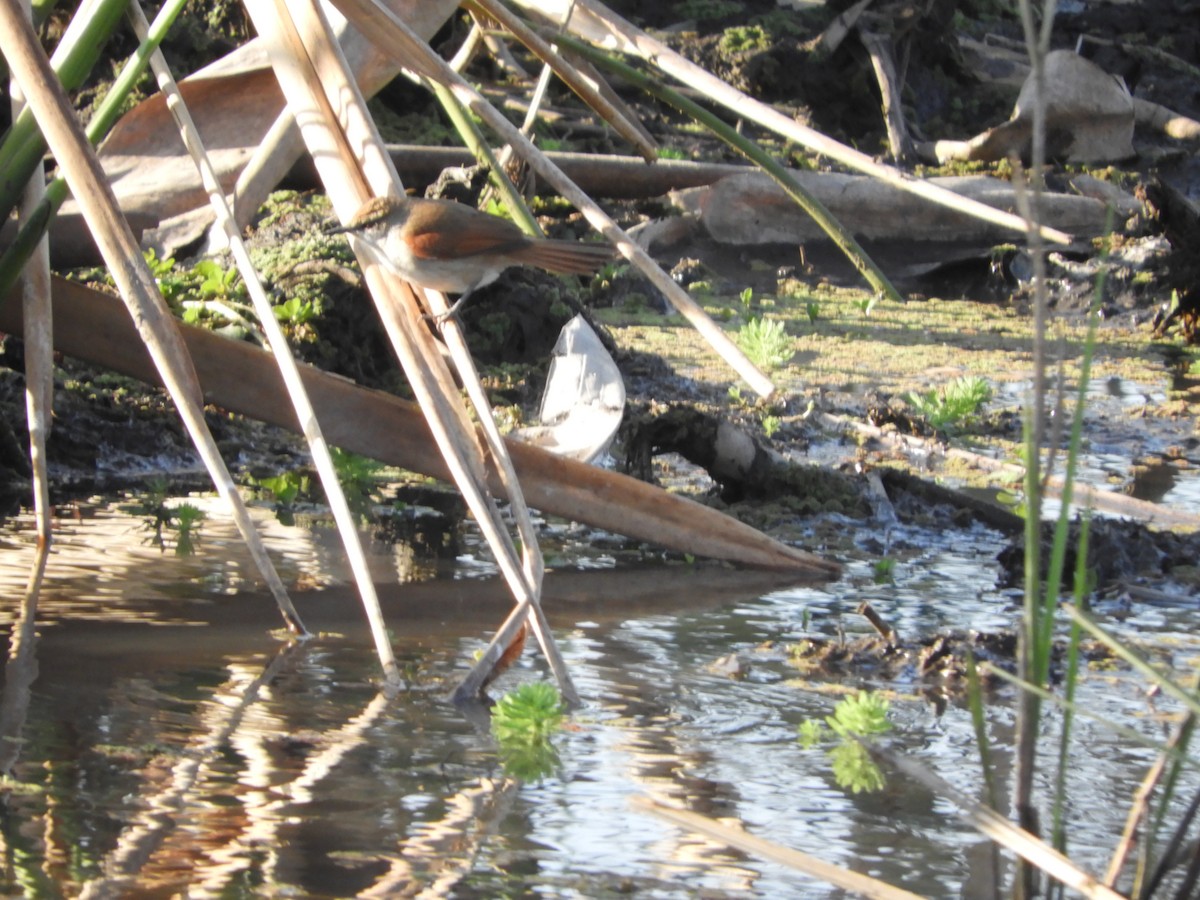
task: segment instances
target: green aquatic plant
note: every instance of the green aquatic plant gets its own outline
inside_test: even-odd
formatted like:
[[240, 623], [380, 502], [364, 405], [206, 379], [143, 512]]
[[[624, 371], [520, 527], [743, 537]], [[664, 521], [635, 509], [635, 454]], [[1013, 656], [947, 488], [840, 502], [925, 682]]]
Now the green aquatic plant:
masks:
[[888, 732], [891, 728], [891, 723], [888, 718], [890, 703], [883, 695], [877, 692], [860, 691], [857, 695], [846, 698], [838, 703], [832, 716], [826, 718], [826, 722], [832, 731], [840, 737], [877, 735]]
[[183, 557], [194, 555], [200, 527], [207, 515], [198, 507], [190, 503], [184, 502], [170, 509], [169, 528], [175, 532], [175, 555]]
[[873, 563], [873, 579], [876, 584], [890, 584], [894, 583], [894, 579], [896, 566], [896, 560], [891, 557], [882, 557]]
[[524, 684], [503, 696], [493, 707], [491, 721], [493, 734], [501, 744], [538, 744], [546, 741], [561, 728], [565, 713], [560, 694], [551, 684], [542, 681]]
[[945, 385], [922, 394], [910, 393], [905, 399], [936, 428], [959, 425], [976, 415], [980, 407], [992, 397], [992, 391], [986, 380], [977, 376], [965, 376], [953, 380]]
[[857, 695], [847, 697], [837, 704], [832, 715], [825, 717], [824, 722], [816, 719], [804, 720], [798, 727], [798, 740], [803, 748], [812, 749], [833, 737], [838, 741], [827, 751], [836, 783], [845, 790], [855, 793], [879, 791], [885, 785], [884, 776], [858, 739], [886, 733], [892, 728], [888, 717], [890, 703], [884, 696], [876, 692], [859, 691]]
[[136, 498], [136, 502], [121, 506], [122, 511], [143, 519], [142, 529], [151, 533], [146, 541], [164, 551], [173, 543], [175, 556], [189, 556], [195, 553], [199, 529], [206, 517], [205, 512], [192, 503], [182, 502], [171, 506], [167, 502], [170, 491], [169, 485], [164, 479], [152, 479], [147, 482], [144, 493]]
[[883, 773], [873, 761], [865, 747], [856, 741], [848, 740], [840, 743], [829, 751], [833, 773], [837, 784], [852, 793], [872, 793], [882, 790], [886, 783]]
[[491, 730], [499, 745], [501, 761], [507, 774], [522, 781], [540, 780], [554, 771], [561, 762], [550, 738], [561, 729], [565, 716], [565, 711], [560, 694], [553, 685], [543, 682], [525, 683], [502, 697], [491, 711]]

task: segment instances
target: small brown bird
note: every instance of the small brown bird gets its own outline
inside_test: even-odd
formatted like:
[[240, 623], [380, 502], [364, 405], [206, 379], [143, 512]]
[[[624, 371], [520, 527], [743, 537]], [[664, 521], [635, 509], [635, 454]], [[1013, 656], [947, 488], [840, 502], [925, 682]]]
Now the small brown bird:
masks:
[[328, 233], [352, 232], [369, 241], [389, 259], [395, 272], [418, 286], [461, 295], [451, 312], [460, 307], [473, 290], [494, 282], [503, 270], [516, 265], [533, 265], [557, 274], [590, 274], [613, 258], [613, 248], [605, 244], [528, 237], [515, 224], [456, 202], [418, 198], [375, 197], [363, 205], [346, 226], [334, 229]]

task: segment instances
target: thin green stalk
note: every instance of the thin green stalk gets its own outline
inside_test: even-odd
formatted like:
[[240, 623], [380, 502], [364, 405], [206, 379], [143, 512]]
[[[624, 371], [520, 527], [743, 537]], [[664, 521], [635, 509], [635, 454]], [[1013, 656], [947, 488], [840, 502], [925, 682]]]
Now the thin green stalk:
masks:
[[1200, 715], [1200, 700], [1194, 690], [1188, 690], [1160, 671], [1138, 653], [1110, 634], [1090, 615], [1072, 604], [1064, 604], [1063, 608], [1069, 616], [1117, 656], [1183, 704], [1195, 715]]
[[982, 687], [973, 653], [968, 652], [966, 659], [968, 684], [967, 696], [977, 743], [979, 749], [988, 806], [999, 810], [999, 795], [995, 781], [991, 757], [990, 742], [988, 738], [982, 698]]
[[446, 86], [426, 78], [426, 83], [434, 92], [467, 147], [481, 164], [488, 166], [489, 179], [502, 196], [515, 222], [529, 235], [541, 238], [543, 234], [535, 219], [488, 144], [482, 132], [458, 98]]
[[[1047, 683], [1052, 652], [1054, 616], [1058, 604], [1070, 530], [1071, 504], [1082, 442], [1083, 423], [1106, 274], [1107, 252], [1101, 254], [1101, 263], [1095, 283], [1080, 367], [1060, 501], [1060, 509], [1055, 528], [1046, 581], [1041, 633], [1035, 649], [1035, 675], [1038, 683]], [[1057, 849], [1065, 853], [1067, 836], [1065, 820], [1067, 775], [1070, 762], [1070, 740], [1073, 721], [1072, 706], [1067, 706], [1064, 712], [1059, 745], [1059, 756], [1051, 812], [1051, 843]], [[1074, 575], [1073, 596], [1077, 606], [1083, 605], [1086, 590], [1088, 543], [1090, 520], [1086, 515], [1082, 521], [1076, 553], [1076, 570]], [[1078, 675], [1078, 650], [1080, 631], [1078, 624], [1072, 624], [1069, 637], [1065, 692], [1068, 702], [1074, 699]], [[1111, 233], [1112, 212], [1110, 208], [1105, 234]], [[1053, 888], [1061, 897], [1063, 885], [1057, 884]]]
[[852, 262], [876, 292], [895, 302], [902, 302], [902, 297], [879, 268], [844, 228], [815, 197], [808, 193], [774, 157], [705, 108], [605, 52], [565, 35], [555, 37], [556, 41], [674, 107], [702, 124], [732, 147], [764, 170], [825, 232]]
[[[1077, 624], [1072, 624], [1069, 637], [1066, 663], [1064, 693], [1065, 701], [1059, 748], [1058, 770], [1056, 774], [1052, 804], [1051, 842], [1054, 848], [1065, 854], [1067, 838], [1065, 816], [1067, 801], [1067, 775], [1070, 765], [1071, 736], [1075, 707], [1074, 702], [1078, 683], [1079, 661], [1079, 647], [1081, 630]], [[1076, 605], [1084, 605], [1088, 569], [1087, 562], [1090, 528], [1090, 516], [1085, 515], [1081, 523], [1074, 577], [1073, 595]], [[1061, 895], [1061, 884], [1056, 885]]]
[[[1046, 406], [1044, 378], [1047, 371], [1046, 331], [1048, 314], [1045, 249], [1040, 229], [1042, 169], [1045, 158], [1045, 97], [1044, 60], [1055, 9], [1054, 0], [1044, 0], [1042, 29], [1039, 33], [1035, 27], [1031, 0], [1018, 0], [1034, 85], [1033, 122], [1030, 154], [1032, 199], [1022, 211], [1028, 222], [1028, 240], [1032, 261], [1034, 293], [1033, 390], [1025, 421], [1026, 475], [1026, 526], [1024, 611], [1018, 659], [1020, 675], [1031, 681], [1044, 682], [1049, 666], [1049, 651], [1056, 594], [1038, 595], [1041, 587], [1041, 557], [1040, 546], [1042, 495], [1040, 452], [1044, 441]], [[1014, 808], [1021, 826], [1033, 832], [1039, 826], [1032, 800], [1041, 707], [1036, 696], [1025, 694], [1018, 711], [1014, 788]], [[1037, 877], [1032, 868], [1020, 863], [1014, 883], [1014, 897], [1030, 898], [1038, 892]]]
[[[86, 133], [90, 142], [95, 145], [105, 136], [119, 118], [126, 98], [148, 67], [151, 54], [161, 43], [187, 0], [168, 0], [153, 21], [147, 41], [143, 42], [131, 56], [88, 123]], [[65, 178], [59, 177], [48, 183], [45, 196], [30, 218], [18, 232], [13, 242], [0, 256], [0, 304], [4, 303], [31, 253], [50, 225], [69, 193]], [[37, 140], [44, 147], [39, 135]]]
[[[68, 92], [80, 86], [91, 72], [104, 46], [120, 20], [128, 0], [100, 0], [89, 7], [80, 8], [51, 61], [58, 78]], [[0, 142], [0, 222], [8, 217], [19, 203], [22, 191], [46, 152], [46, 147], [31, 111], [25, 107]]]
[[1034, 694], [1041, 701], [1050, 703], [1078, 717], [1087, 718], [1099, 723], [1129, 741], [1157, 751], [1171, 753], [1170, 749], [1161, 743], [1130, 727], [1123, 725], [1096, 712], [1088, 706], [1082, 706], [1057, 695], [1044, 687], [1033, 684], [997, 666], [992, 666], [984, 663], [985, 672], [1015, 686], [1024, 692]]
[[[1096, 279], [1080, 365], [1080, 372], [1076, 392], [1060, 499], [1060, 508], [1055, 528], [1044, 590], [1044, 601], [1034, 653], [1035, 667], [1035, 680], [1044, 683], [1048, 677], [1053, 640], [1053, 622], [1060, 592], [1070, 529], [1071, 503], [1082, 443], [1082, 433], [1093, 358], [1099, 321], [1099, 312], [1106, 279], [1107, 250], [1100, 257], [1100, 266]], [[1111, 233], [1112, 211], [1110, 207], [1105, 235]]]

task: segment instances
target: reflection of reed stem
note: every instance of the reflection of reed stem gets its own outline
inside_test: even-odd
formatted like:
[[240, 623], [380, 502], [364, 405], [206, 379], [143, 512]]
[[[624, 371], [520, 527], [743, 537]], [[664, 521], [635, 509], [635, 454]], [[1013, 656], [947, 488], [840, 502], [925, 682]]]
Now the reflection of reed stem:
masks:
[[[485, 840], [495, 829], [496, 824], [505, 818], [517, 796], [520, 782], [513, 779], [504, 779], [498, 782], [485, 777], [446, 800], [447, 813], [441, 820], [420, 826], [417, 833], [406, 839], [402, 850], [385, 873], [370, 887], [356, 894], [357, 898], [390, 898], [400, 896], [414, 896], [419, 900], [451, 896], [455, 886], [474, 869], [475, 859]], [[416, 893], [417, 878], [433, 875], [433, 881]], [[415, 875], [411, 861], [426, 863], [427, 869]]]
[[5, 684], [0, 700], [0, 775], [9, 776], [17, 760], [21, 746], [21, 732], [27, 717], [31, 686], [37, 675], [37, 665], [34, 651], [36, 644], [35, 626], [38, 598], [48, 559], [49, 542], [39, 540], [34, 563], [21, 607], [18, 620], [13, 627], [8, 659], [5, 668]]
[[80, 898], [97, 898], [117, 895], [123, 887], [130, 886], [175, 826], [174, 817], [182, 811], [196, 785], [241, 723], [248, 709], [257, 699], [259, 690], [274, 679], [284, 664], [302, 645], [286, 644], [257, 677], [239, 688], [237, 673], [215, 693], [214, 698], [224, 691], [232, 702], [214, 703], [213, 707], [226, 713], [216, 718], [199, 744], [184, 751], [180, 760], [174, 767], [167, 785], [158, 795], [145, 798], [146, 811], [135, 825], [123, 834], [105, 862], [106, 876], [85, 883]]

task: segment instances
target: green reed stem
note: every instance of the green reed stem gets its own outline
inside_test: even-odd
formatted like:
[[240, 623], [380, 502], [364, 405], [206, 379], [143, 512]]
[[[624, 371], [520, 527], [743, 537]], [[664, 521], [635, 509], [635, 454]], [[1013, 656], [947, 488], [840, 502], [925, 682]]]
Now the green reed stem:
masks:
[[999, 797], [991, 761], [991, 748], [987, 733], [982, 694], [982, 689], [975, 658], [973, 653], [968, 652], [966, 658], [968, 684], [967, 697], [977, 744], [979, 749], [988, 805], [995, 809], [999, 809]]
[[[115, 29], [129, 0], [108, 0], [95, 5], [89, 20], [81, 25], [69, 28], [65, 40], [54, 53], [52, 63], [59, 78], [67, 92], [79, 87], [91, 72], [104, 46]], [[6, 219], [18, 205], [24, 188], [47, 149], [32, 112], [26, 107], [18, 115], [0, 142], [0, 221]]]
[[[128, 96], [149, 65], [149, 58], [162, 42], [187, 0], [168, 0], [154, 19], [146, 42], [142, 43], [129, 58], [85, 128], [90, 143], [96, 144], [109, 132], [121, 114]], [[46, 232], [70, 191], [64, 178], [58, 177], [49, 183], [42, 201], [18, 232], [13, 242], [0, 256], [0, 304], [4, 303], [31, 253]], [[46, 147], [38, 132], [28, 139], [39, 147], [36, 159], [40, 159]], [[0, 148], [0, 172], [5, 172], [2, 160], [7, 141]], [[17, 183], [23, 185], [32, 173], [27, 173]], [[126, 2], [112, 3], [122, 12]], [[15, 123], [9, 138], [18, 130]]]
[[542, 231], [528, 207], [496, 157], [480, 129], [465, 107], [449, 89], [440, 83], [429, 81], [429, 85], [446, 112], [465, 145], [480, 163], [488, 168], [489, 180], [502, 196], [513, 219], [527, 234], [536, 237], [542, 236]]
[[[1069, 637], [1065, 674], [1064, 694], [1065, 700], [1059, 748], [1058, 764], [1053, 795], [1051, 835], [1052, 845], [1061, 852], [1066, 853], [1066, 823], [1065, 819], [1067, 786], [1067, 776], [1070, 766], [1071, 735], [1075, 708], [1074, 701], [1078, 684], [1080, 629], [1077, 624], [1072, 624]], [[1076, 567], [1074, 575], [1073, 595], [1076, 606], [1085, 604], [1088, 571], [1087, 558], [1090, 530], [1090, 516], [1085, 515], [1081, 522], [1081, 529], [1077, 547]]]

